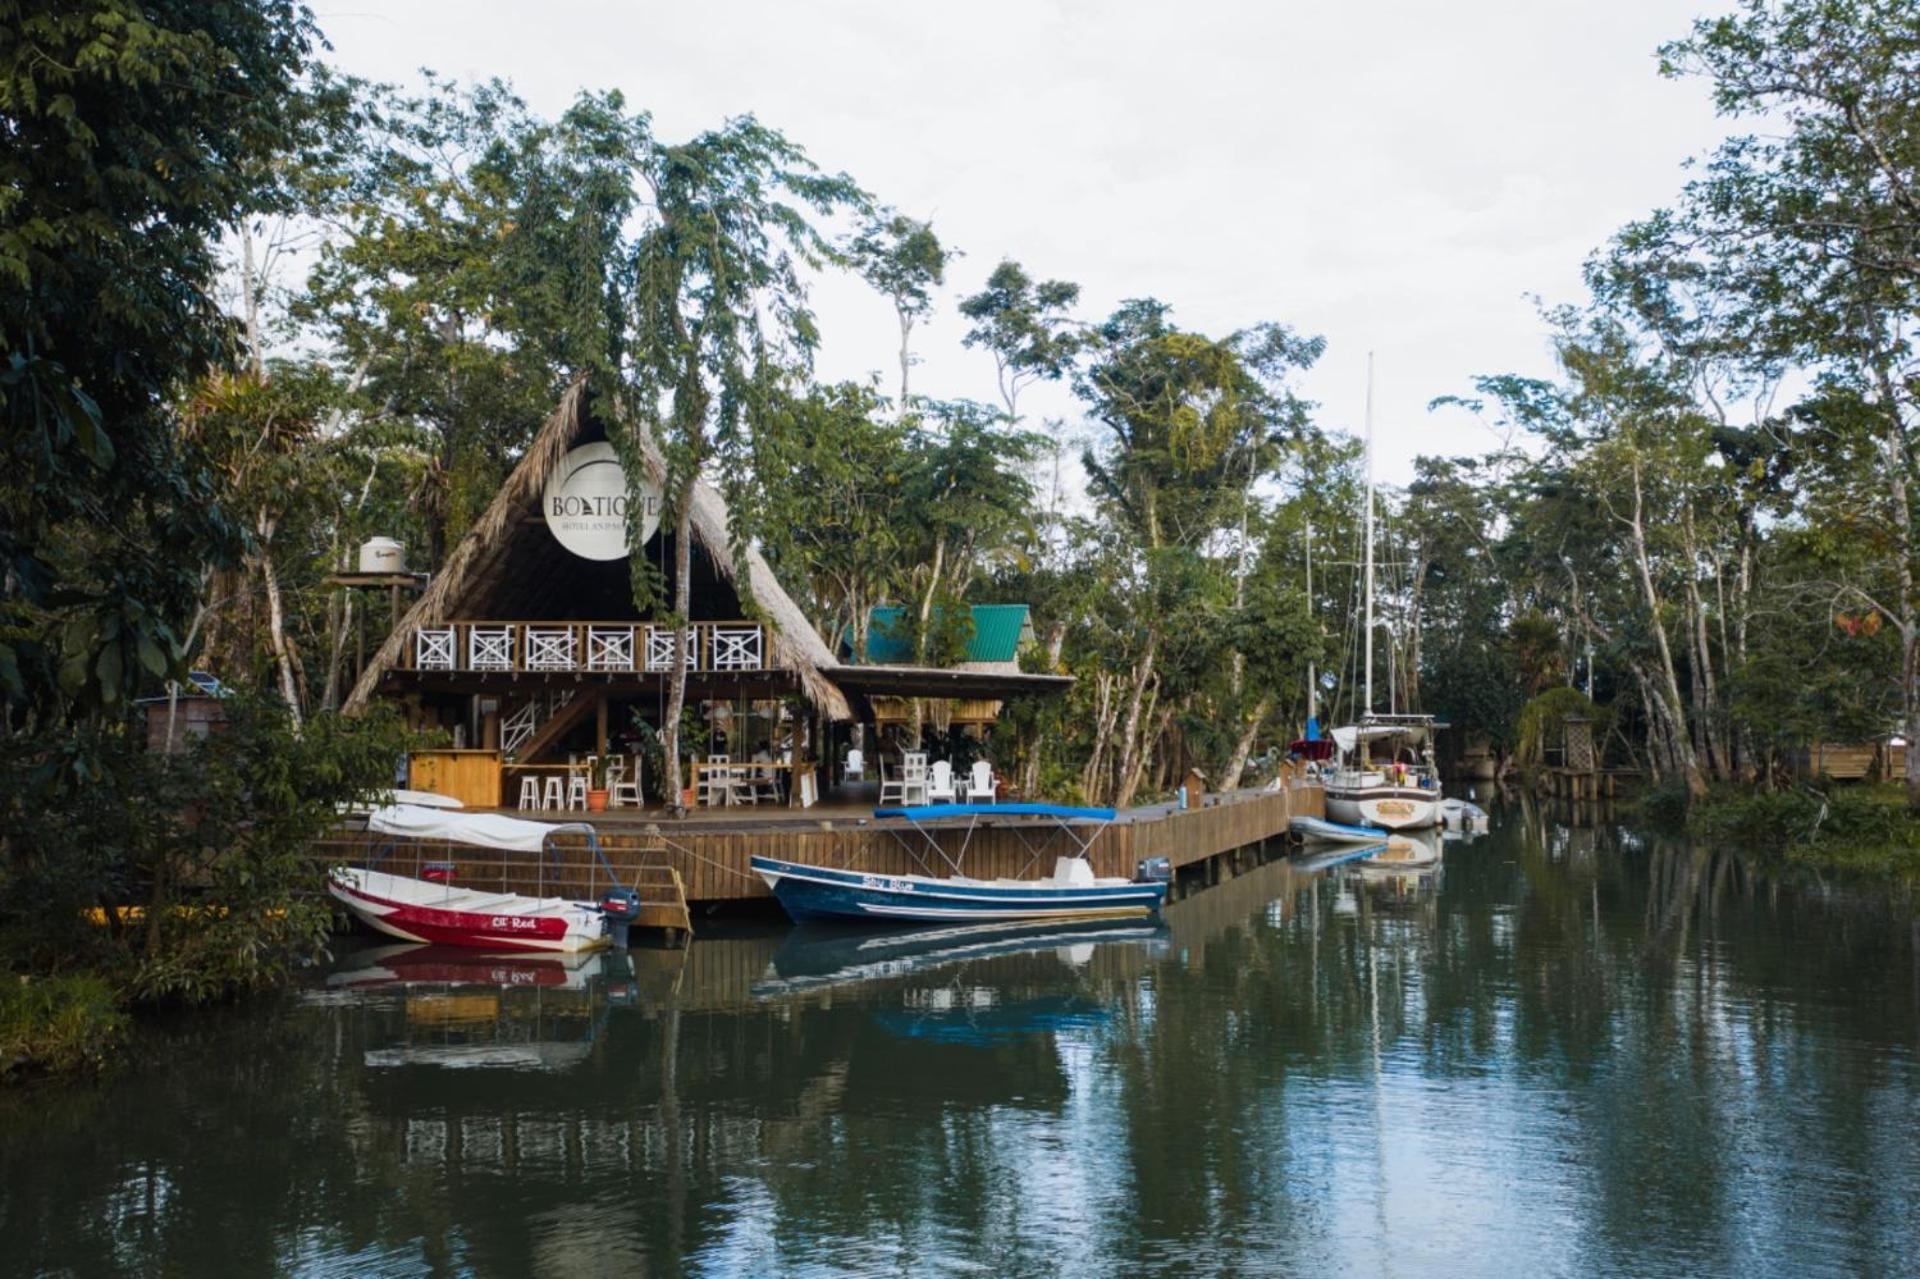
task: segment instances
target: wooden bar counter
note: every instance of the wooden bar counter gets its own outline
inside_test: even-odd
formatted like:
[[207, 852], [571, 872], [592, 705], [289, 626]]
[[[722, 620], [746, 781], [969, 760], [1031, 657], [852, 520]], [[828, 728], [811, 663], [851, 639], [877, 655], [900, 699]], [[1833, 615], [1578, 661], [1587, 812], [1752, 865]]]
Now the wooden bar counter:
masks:
[[412, 752], [409, 757], [408, 784], [410, 788], [442, 795], [458, 800], [469, 808], [493, 808], [501, 803], [501, 755], [496, 751], [473, 749], [435, 749]]

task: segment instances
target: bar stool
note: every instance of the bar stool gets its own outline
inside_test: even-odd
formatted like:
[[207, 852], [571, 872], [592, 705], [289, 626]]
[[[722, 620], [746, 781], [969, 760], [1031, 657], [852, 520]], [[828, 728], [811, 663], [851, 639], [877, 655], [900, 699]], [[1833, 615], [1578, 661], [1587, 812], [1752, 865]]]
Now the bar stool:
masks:
[[587, 806], [587, 777], [579, 772], [569, 773], [567, 781], [565, 808], [585, 810]]
[[558, 809], [565, 807], [565, 780], [557, 774], [549, 774], [545, 780], [544, 787], [544, 797], [541, 808]]
[[530, 773], [521, 777], [518, 806], [521, 811], [533, 810], [540, 808], [540, 780]]

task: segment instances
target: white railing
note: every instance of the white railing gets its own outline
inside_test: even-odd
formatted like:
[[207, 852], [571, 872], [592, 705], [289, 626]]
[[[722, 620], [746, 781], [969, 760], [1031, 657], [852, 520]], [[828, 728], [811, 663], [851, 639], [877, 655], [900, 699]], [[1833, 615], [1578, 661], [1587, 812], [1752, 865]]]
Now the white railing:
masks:
[[[675, 629], [650, 623], [458, 621], [437, 626], [416, 628], [408, 655], [410, 668], [419, 671], [507, 673], [669, 673], [675, 668]], [[707, 673], [743, 673], [771, 669], [770, 649], [764, 626], [748, 621], [697, 622], [685, 628], [689, 670]]]

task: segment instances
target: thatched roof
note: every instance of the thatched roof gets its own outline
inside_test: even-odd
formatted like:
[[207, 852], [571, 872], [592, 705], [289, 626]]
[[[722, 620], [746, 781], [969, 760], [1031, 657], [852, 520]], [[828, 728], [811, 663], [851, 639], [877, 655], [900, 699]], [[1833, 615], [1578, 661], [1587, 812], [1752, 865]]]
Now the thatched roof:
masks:
[[[414, 628], [480, 614], [476, 604], [501, 578], [515, 533], [535, 515], [549, 476], [581, 435], [584, 424], [585, 384], [574, 382], [490, 504], [451, 553], [441, 571], [370, 660], [344, 705], [348, 714], [364, 708], [374, 696], [382, 678], [402, 659]], [[729, 512], [723, 496], [704, 481], [696, 483], [690, 514], [695, 539], [742, 600], [750, 603], [767, 626], [774, 663], [795, 673], [806, 696], [836, 721], [853, 717], [846, 698], [825, 672], [840, 666], [837, 659], [778, 581], [759, 550], [747, 547], [743, 564], [735, 564], [729, 538]], [[667, 463], [650, 434], [642, 426], [638, 432], [641, 456], [653, 482], [664, 489]]]

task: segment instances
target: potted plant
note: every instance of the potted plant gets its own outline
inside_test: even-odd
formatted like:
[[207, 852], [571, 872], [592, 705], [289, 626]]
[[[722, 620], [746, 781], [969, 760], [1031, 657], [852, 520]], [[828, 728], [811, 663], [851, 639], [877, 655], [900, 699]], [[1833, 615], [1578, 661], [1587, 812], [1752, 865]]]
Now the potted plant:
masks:
[[588, 772], [587, 807], [590, 812], [603, 812], [607, 809], [609, 800], [608, 779], [608, 761], [605, 756], [595, 755], [588, 758]]

